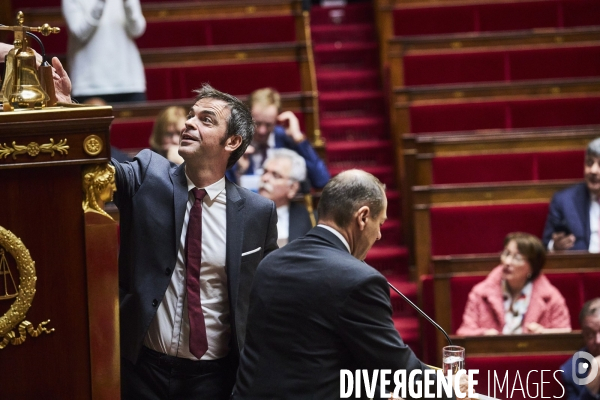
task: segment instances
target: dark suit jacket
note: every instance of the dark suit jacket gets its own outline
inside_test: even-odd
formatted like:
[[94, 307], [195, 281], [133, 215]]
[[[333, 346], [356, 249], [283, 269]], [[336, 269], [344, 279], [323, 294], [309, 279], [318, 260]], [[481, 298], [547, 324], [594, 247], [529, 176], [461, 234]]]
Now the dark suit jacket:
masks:
[[[115, 161], [117, 190], [115, 200], [120, 212], [121, 243], [119, 261], [121, 356], [135, 363], [150, 323], [153, 318], [169, 284], [176, 261], [188, 195], [184, 164], [177, 166], [150, 150], [142, 150], [132, 162], [121, 164]], [[227, 222], [226, 245], [226, 268], [228, 283], [233, 342], [232, 354], [237, 358], [244, 343], [249, 293], [257, 265], [266, 254], [277, 248], [276, 211], [271, 201], [226, 181], [226, 214]], [[260, 251], [242, 257], [241, 254], [260, 247]]]
[[304, 205], [296, 202], [291, 202], [289, 208], [289, 224], [288, 243], [295, 239], [305, 235], [311, 228], [312, 230], [312, 225], [308, 211]]
[[[565, 392], [564, 400], [597, 400], [597, 397], [593, 396], [587, 389], [585, 385], [580, 385], [576, 384], [572, 376], [573, 360], [572, 356], [559, 368], [563, 371], [562, 374], [562, 380], [565, 387]], [[585, 347], [580, 350], [581, 351], [589, 352]], [[592, 369], [590, 368], [588, 372]]]
[[591, 236], [589, 211], [590, 209], [590, 194], [585, 182], [570, 187], [556, 193], [553, 197], [549, 207], [549, 211], [544, 230], [543, 237], [543, 243], [547, 247], [549, 242], [552, 238], [552, 233], [556, 231], [556, 227], [561, 224], [566, 225], [575, 236], [576, 240], [572, 250], [588, 250]]
[[[307, 177], [313, 187], [319, 189], [324, 187], [330, 179], [330, 174], [324, 162], [317, 154], [308, 140], [304, 141], [297, 145], [293, 139], [286, 135], [284, 127], [276, 126], [274, 132], [275, 143], [274, 148], [284, 148], [293, 150], [303, 157], [306, 163], [307, 173]], [[248, 170], [244, 174], [254, 174], [256, 169], [261, 166], [255, 166], [251, 157]], [[227, 171], [227, 176], [230, 180], [235, 181], [235, 170], [237, 166]]]
[[332, 233], [322, 227], [315, 227], [305, 236], [270, 254], [260, 263], [251, 292], [246, 341], [241, 357], [234, 395], [234, 400], [251, 399], [334, 399], [340, 397], [340, 369], [389, 369], [393, 370], [406, 369], [408, 374], [415, 369], [423, 370], [427, 368], [403, 342], [393, 324], [389, 292], [386, 280], [379, 272], [350, 255], [341, 241]]

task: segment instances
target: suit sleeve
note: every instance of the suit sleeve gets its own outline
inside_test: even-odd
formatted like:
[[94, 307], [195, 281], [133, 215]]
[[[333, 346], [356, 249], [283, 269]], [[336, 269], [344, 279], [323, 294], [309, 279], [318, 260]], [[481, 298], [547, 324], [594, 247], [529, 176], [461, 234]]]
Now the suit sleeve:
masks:
[[542, 240], [546, 249], [552, 237], [552, 235], [555, 231], [555, 228], [564, 218], [560, 205], [560, 203], [556, 195], [552, 199], [550, 204], [547, 218], [543, 233]]
[[146, 174], [148, 167], [154, 153], [148, 150], [144, 150], [137, 155], [132, 162], [119, 163], [114, 157], [111, 161], [111, 163], [115, 168], [115, 183], [117, 189], [114, 196], [114, 201], [118, 208], [120, 208], [129, 202], [141, 185]]
[[[393, 372], [397, 370], [406, 370], [407, 379], [412, 370], [421, 370], [421, 374], [416, 376], [422, 378], [425, 370], [429, 369], [426, 365], [419, 361], [410, 348], [403, 342], [394, 326], [392, 318], [392, 310], [390, 305], [389, 290], [384, 277], [377, 275], [372, 275], [353, 288], [342, 304], [338, 319], [340, 335], [346, 345], [350, 350], [360, 369], [389, 369]], [[388, 392], [393, 391], [395, 385], [392, 380]], [[380, 396], [379, 387], [375, 396]], [[428, 390], [436, 390], [434, 385]]]
[[330, 178], [330, 174], [324, 162], [317, 154], [308, 140], [305, 140], [297, 144], [290, 138], [284, 135], [283, 139], [284, 147], [295, 151], [305, 159], [307, 171], [307, 175], [313, 187], [319, 189], [323, 188], [326, 185]]

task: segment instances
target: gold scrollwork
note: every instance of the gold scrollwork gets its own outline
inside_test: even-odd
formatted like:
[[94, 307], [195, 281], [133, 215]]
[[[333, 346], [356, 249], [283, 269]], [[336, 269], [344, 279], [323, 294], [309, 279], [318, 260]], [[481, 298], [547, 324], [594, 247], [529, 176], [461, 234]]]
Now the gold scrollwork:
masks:
[[18, 155], [23, 154], [27, 154], [32, 157], [36, 157], [40, 153], [49, 153], [53, 157], [56, 151], [62, 155], [68, 154], [69, 145], [67, 145], [67, 139], [60, 140], [57, 144], [51, 137], [50, 143], [40, 145], [36, 142], [32, 142], [27, 145], [17, 145], [15, 141], [12, 142], [12, 147], [5, 144], [0, 144], [0, 157], [5, 159], [11, 154], [14, 160]]
[[[35, 263], [31, 258], [30, 253], [21, 240], [8, 230], [0, 226], [0, 247], [8, 252], [16, 261], [19, 274], [19, 283], [16, 298], [10, 308], [4, 315], [0, 317], [0, 349], [2, 349], [9, 344], [17, 345], [22, 344], [25, 340], [27, 331], [33, 337], [39, 336], [42, 332], [51, 333], [55, 329], [48, 329], [44, 326], [50, 321], [42, 322], [35, 330], [31, 323], [25, 320], [26, 314], [30, 307], [36, 291], [35, 287], [37, 278], [35, 271]], [[18, 325], [19, 337], [12, 331]], [[7, 264], [2, 270], [5, 274], [9, 272]], [[2, 300], [15, 297], [11, 295], [3, 298]]]
[[105, 203], [113, 200], [113, 194], [116, 190], [115, 178], [115, 166], [108, 164], [94, 165], [86, 167], [83, 172], [83, 189], [85, 197], [82, 205], [84, 212], [95, 212], [106, 216], [112, 219], [103, 209]]
[[87, 154], [91, 156], [95, 156], [99, 154], [104, 149], [103, 140], [99, 136], [95, 135], [89, 135], [84, 139], [83, 144], [84, 150]]

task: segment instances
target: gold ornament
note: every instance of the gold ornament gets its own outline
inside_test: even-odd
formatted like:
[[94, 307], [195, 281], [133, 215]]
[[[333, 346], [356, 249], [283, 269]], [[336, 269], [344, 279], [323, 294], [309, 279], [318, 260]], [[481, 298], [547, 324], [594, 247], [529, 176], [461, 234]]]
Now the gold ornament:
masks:
[[82, 205], [84, 212], [95, 212], [106, 216], [112, 219], [103, 209], [105, 202], [112, 201], [114, 192], [116, 191], [115, 178], [115, 167], [110, 164], [104, 164], [102, 165], [94, 165], [86, 167], [83, 172], [83, 189], [85, 197]]
[[27, 154], [32, 157], [36, 157], [40, 153], [49, 153], [53, 157], [56, 151], [62, 155], [67, 154], [70, 147], [66, 144], [68, 139], [64, 139], [54, 144], [54, 139], [50, 138], [50, 143], [40, 145], [36, 142], [32, 142], [27, 145], [17, 145], [15, 141], [12, 142], [12, 147], [5, 144], [0, 144], [0, 157], [5, 159], [12, 154], [13, 159], [16, 159], [17, 155], [23, 154]]
[[[30, 322], [25, 321], [26, 314], [30, 307], [35, 293], [35, 286], [37, 278], [35, 272], [35, 263], [31, 258], [30, 253], [21, 240], [8, 230], [0, 226], [0, 274], [3, 278], [4, 290], [0, 300], [15, 299], [8, 311], [0, 319], [0, 349], [5, 348], [8, 344], [19, 345], [25, 341], [27, 332], [33, 337], [39, 336], [42, 332], [49, 333], [55, 331], [45, 327], [51, 320], [40, 323], [36, 329]], [[14, 290], [14, 281], [5, 256], [5, 250], [16, 260], [19, 276], [19, 283], [17, 292], [10, 292], [10, 282]], [[13, 330], [18, 325], [18, 338]]]
[[99, 154], [103, 149], [103, 140], [99, 136], [95, 135], [89, 135], [84, 139], [83, 144], [84, 150], [87, 154], [91, 156], [95, 156]]

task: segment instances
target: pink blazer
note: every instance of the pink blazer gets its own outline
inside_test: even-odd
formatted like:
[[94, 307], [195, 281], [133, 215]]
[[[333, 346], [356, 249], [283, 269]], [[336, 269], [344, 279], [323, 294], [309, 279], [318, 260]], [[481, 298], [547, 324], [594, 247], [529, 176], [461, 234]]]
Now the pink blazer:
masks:
[[[463, 322], [455, 334], [465, 336], [482, 335], [486, 329], [495, 329], [501, 333], [504, 325], [504, 308], [501, 282], [502, 272], [502, 265], [493, 269], [485, 280], [474, 286], [469, 295], [463, 316]], [[523, 333], [530, 333], [526, 327], [531, 322], [536, 322], [547, 328], [571, 328], [569, 312], [563, 296], [549, 281], [544, 275], [540, 274], [533, 282], [533, 286], [530, 303], [523, 319]]]

